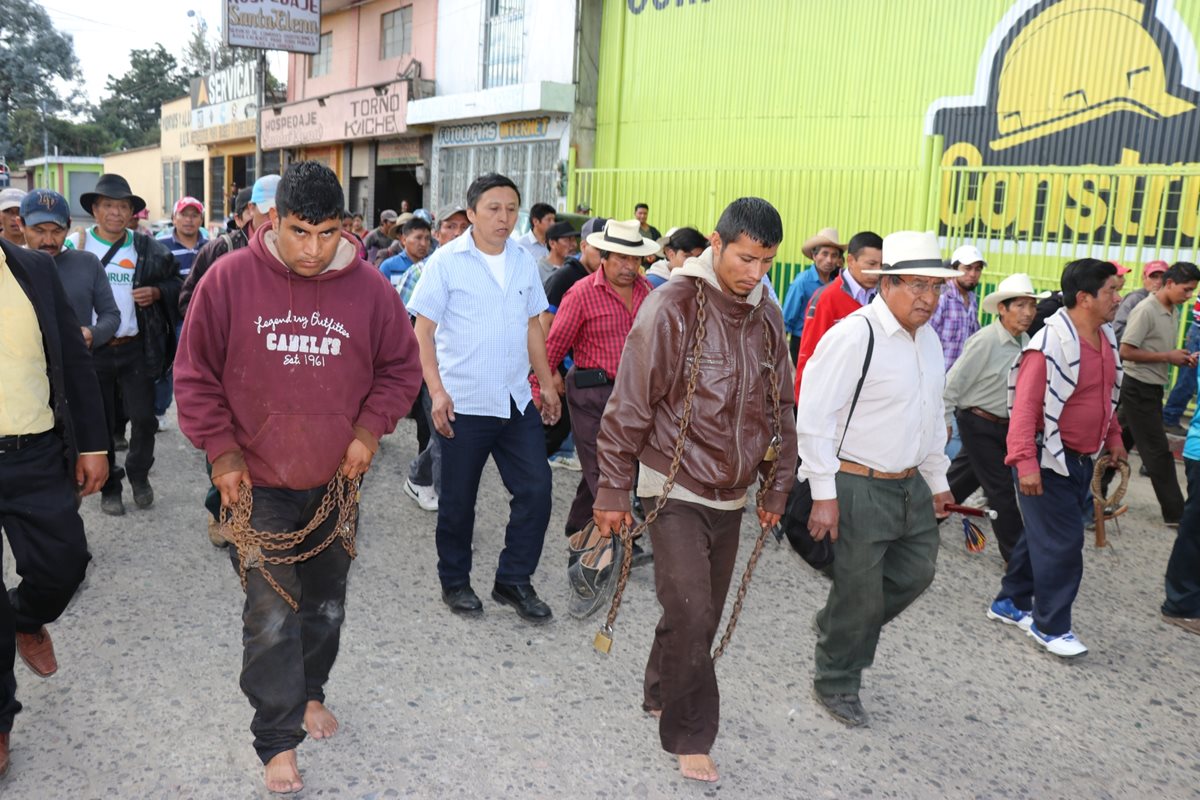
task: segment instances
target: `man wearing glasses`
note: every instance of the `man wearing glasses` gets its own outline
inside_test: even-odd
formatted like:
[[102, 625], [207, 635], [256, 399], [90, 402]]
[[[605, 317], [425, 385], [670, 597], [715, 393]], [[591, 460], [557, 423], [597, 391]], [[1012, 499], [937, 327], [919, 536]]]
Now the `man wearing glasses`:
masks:
[[945, 360], [945, 371], [948, 372], [961, 353], [967, 339], [980, 329], [977, 290], [986, 263], [978, 249], [970, 245], [965, 245], [956, 249], [951, 258], [951, 268], [960, 271], [961, 277], [947, 280], [929, 324], [941, 341]]
[[[808, 526], [815, 540], [833, 539], [832, 583], [826, 605], [815, 617], [818, 630], [814, 692], [816, 699], [833, 717], [854, 728], [869, 722], [859, 699], [862, 670], [872, 665], [882, 626], [897, 616], [921, 594], [933, 579], [939, 539], [935, 518], [952, 499], [946, 477], [949, 461], [943, 451], [946, 441], [942, 396], [945, 380], [942, 346], [928, 323], [934, 313], [947, 278], [961, 277], [962, 272], [944, 267], [935, 234], [904, 231], [891, 234], [882, 241], [882, 269], [869, 271], [880, 276], [879, 293], [869, 304], [846, 317], [822, 338], [808, 364], [798, 407], [799, 480], [809, 480], [814, 501]], [[869, 352], [869, 365], [860, 368]]]

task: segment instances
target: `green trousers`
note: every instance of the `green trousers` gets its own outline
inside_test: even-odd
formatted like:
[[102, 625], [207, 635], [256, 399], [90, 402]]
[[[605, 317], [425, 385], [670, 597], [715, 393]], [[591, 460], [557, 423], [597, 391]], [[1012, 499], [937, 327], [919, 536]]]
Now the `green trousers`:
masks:
[[873, 664], [881, 628], [907, 607], [929, 586], [934, 576], [939, 539], [930, 490], [920, 474], [904, 480], [884, 480], [839, 473], [835, 476], [840, 516], [831, 572], [832, 582], [827, 602], [816, 618], [819, 631], [815, 654], [815, 690], [822, 695], [859, 693], [862, 670]]

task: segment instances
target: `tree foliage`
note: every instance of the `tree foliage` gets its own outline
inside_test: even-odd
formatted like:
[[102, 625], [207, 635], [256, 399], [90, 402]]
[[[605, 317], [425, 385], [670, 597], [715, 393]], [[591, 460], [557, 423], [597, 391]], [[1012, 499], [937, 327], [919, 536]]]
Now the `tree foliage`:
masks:
[[135, 49], [130, 54], [131, 68], [121, 77], [109, 76], [106, 85], [108, 95], [100, 101], [93, 115], [93, 121], [112, 133], [116, 149], [140, 147], [159, 143], [161, 107], [163, 103], [177, 98], [187, 91], [189, 82], [174, 57], [158, 43], [152, 49]]
[[83, 104], [77, 90], [62, 95], [55, 82], [68, 85], [80, 76], [71, 36], [56, 30], [44, 8], [33, 0], [3, 0], [0, 4], [0, 154], [12, 162], [20, 162], [27, 154], [17, 147], [11, 132], [12, 114], [21, 109], [36, 109], [39, 114], [57, 115]]

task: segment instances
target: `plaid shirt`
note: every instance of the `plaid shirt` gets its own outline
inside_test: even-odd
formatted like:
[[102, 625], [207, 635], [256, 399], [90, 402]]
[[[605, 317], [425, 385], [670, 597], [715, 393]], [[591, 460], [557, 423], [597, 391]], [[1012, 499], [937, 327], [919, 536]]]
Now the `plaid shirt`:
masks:
[[638, 311], [652, 287], [644, 277], [638, 276], [633, 286], [632, 311], [627, 308], [624, 301], [608, 283], [601, 268], [591, 275], [577, 282], [565, 295], [554, 318], [547, 342], [549, 364], [558, 365], [569, 351], [577, 367], [589, 369], [603, 369], [611, 378], [615, 377], [624, 345]]
[[942, 344], [946, 370], [948, 371], [960, 355], [967, 339], [980, 329], [977, 297], [974, 291], [968, 294], [966, 303], [963, 302], [962, 294], [954, 279], [949, 279], [946, 283], [943, 293], [929, 323], [940, 339]]
[[406, 309], [421, 277], [425, 263], [425, 259], [414, 264], [401, 276], [396, 288]]

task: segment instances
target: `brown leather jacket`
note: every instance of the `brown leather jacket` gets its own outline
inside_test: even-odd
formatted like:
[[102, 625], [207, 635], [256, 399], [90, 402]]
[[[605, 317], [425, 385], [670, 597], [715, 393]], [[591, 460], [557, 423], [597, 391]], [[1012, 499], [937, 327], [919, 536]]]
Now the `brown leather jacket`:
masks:
[[[684, 404], [698, 320], [697, 281], [701, 282], [706, 299], [705, 335], [688, 436], [676, 484], [715, 502], [737, 499], [754, 482], [756, 471], [765, 481], [770, 463], [762, 460], [775, 433], [764, 328], [772, 332], [774, 364], [780, 392], [780, 443], [776, 476], [763, 502], [767, 512], [783, 513], [796, 470], [797, 447], [793, 409], [793, 374], [780, 308], [761, 293], [757, 305], [726, 294], [707, 280], [677, 275], [652, 292], [642, 306], [624, 346], [614, 390], [605, 409], [597, 441], [599, 469], [596, 509], [629, 510], [635, 458], [665, 475], [670, 469]], [[696, 260], [711, 273], [710, 251]]]

